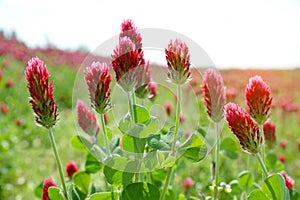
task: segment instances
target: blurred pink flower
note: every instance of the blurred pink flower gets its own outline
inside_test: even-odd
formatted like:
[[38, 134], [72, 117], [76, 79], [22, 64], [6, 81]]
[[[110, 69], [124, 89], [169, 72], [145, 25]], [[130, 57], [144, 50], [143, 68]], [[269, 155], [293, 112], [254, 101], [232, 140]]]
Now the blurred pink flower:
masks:
[[286, 185], [289, 190], [293, 189], [294, 187], [294, 181], [291, 177], [287, 175], [285, 171], [281, 171], [280, 173], [283, 177], [285, 180]]
[[48, 193], [48, 191], [49, 187], [54, 186], [54, 187], [57, 186], [53, 180], [52, 178], [46, 178], [44, 181], [43, 185], [42, 196], [42, 200], [50, 200]]
[[9, 111], [9, 109], [7, 105], [3, 103], [0, 103], [0, 112], [4, 114], [5, 116]]
[[149, 98], [151, 98], [152, 99], [156, 97], [157, 95], [157, 83], [153, 81], [150, 81], [149, 84], [149, 95], [150, 93]]
[[283, 163], [284, 163], [288, 160], [286, 158], [283, 154], [279, 154], [278, 156], [278, 160]]
[[49, 74], [46, 66], [43, 61], [36, 57], [28, 61], [25, 72], [27, 83], [28, 81], [27, 87], [29, 91], [30, 97], [29, 103], [31, 104], [35, 114], [35, 119], [38, 124], [47, 128], [50, 128], [55, 125], [58, 119], [58, 111], [57, 106], [54, 101], [53, 88], [53, 80], [49, 85], [49, 79], [50, 75]]
[[77, 172], [78, 171], [78, 167], [76, 163], [72, 161], [68, 162], [68, 163], [66, 167], [66, 171], [70, 179], [71, 177], [72, 179], [73, 174]]
[[284, 149], [287, 147], [287, 141], [284, 139], [280, 141], [280, 146], [283, 150]]
[[298, 150], [300, 150], [300, 137], [297, 141]]
[[273, 148], [276, 143], [276, 128], [274, 123], [270, 120], [268, 120], [263, 126], [263, 128], [265, 140], [266, 143], [269, 148]]
[[91, 66], [86, 69], [85, 74], [85, 78], [88, 88], [92, 107], [96, 110], [95, 111], [101, 114], [105, 113], [106, 111], [110, 109], [110, 90], [111, 76], [108, 72], [109, 68], [106, 63], [94, 62], [93, 62]]
[[268, 85], [263, 81], [261, 77], [256, 75], [256, 76], [250, 78], [246, 88], [245, 91], [245, 101], [246, 99], [247, 110], [252, 118], [260, 125], [263, 125], [269, 117], [269, 111], [271, 107], [272, 102], [272, 98], [270, 93], [270, 89]]
[[231, 130], [237, 137], [238, 138], [242, 148], [245, 152], [256, 154], [260, 151], [260, 147], [262, 142], [262, 138], [260, 134], [258, 126], [254, 122], [251, 118], [249, 114], [240, 107], [237, 105], [233, 103], [229, 103], [225, 105], [225, 111], [226, 119], [228, 123], [228, 125]]
[[168, 116], [170, 116], [172, 111], [172, 105], [170, 101], [167, 101], [164, 106], [165, 108], [165, 110]]
[[77, 103], [77, 109], [78, 123], [84, 132], [95, 138], [96, 138], [99, 132], [100, 128], [100, 127], [97, 123], [96, 117], [94, 114], [84, 102], [80, 100], [78, 100]]
[[225, 89], [222, 76], [218, 74], [216, 70], [212, 69], [208, 69], [204, 72], [202, 90], [203, 91], [202, 96], [203, 94], [203, 101], [206, 106], [207, 110], [207, 112], [210, 117], [214, 122], [218, 122], [222, 120], [224, 116], [224, 106], [226, 102], [226, 96]]
[[191, 179], [193, 178], [188, 177], [186, 178], [185, 178], [181, 186], [181, 187], [183, 190], [185, 194], [189, 193], [190, 189], [193, 187], [194, 183], [195, 182]]
[[185, 43], [178, 39], [176, 39], [173, 43], [172, 39], [165, 50], [166, 57], [168, 68], [168, 77], [173, 83], [178, 84], [180, 85], [185, 83], [190, 79], [191, 75], [189, 70], [190, 66], [190, 58], [188, 46]]

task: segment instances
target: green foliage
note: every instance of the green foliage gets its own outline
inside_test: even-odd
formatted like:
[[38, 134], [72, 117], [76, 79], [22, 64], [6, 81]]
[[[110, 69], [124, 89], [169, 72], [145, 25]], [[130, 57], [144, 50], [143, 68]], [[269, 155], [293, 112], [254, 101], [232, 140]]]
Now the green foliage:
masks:
[[150, 200], [159, 199], [160, 197], [160, 193], [157, 187], [149, 183], [143, 182], [139, 182], [128, 185], [124, 190], [123, 189], [121, 196], [122, 200], [138, 200], [136, 199], [143, 200]]

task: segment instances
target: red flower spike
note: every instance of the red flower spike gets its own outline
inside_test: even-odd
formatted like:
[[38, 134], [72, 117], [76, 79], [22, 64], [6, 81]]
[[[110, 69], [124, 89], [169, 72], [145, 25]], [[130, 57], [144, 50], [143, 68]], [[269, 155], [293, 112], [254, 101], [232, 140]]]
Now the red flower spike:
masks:
[[285, 183], [288, 189], [290, 190], [294, 188], [294, 181], [291, 177], [287, 175], [285, 171], [281, 171], [280, 173], [283, 177], [285, 179]]
[[73, 174], [77, 172], [78, 170], [78, 168], [75, 162], [72, 161], [68, 163], [66, 167], [66, 171], [70, 179], [71, 177], [72, 179]]
[[77, 103], [77, 109], [78, 123], [84, 132], [95, 138], [96, 138], [99, 132], [100, 128], [100, 127], [97, 123], [96, 117], [94, 114], [84, 102], [80, 100], [78, 100]]
[[135, 49], [135, 45], [132, 42], [128, 37], [123, 37], [125, 38], [120, 38], [119, 44], [114, 51], [112, 55], [112, 66], [116, 74], [116, 79], [119, 85], [127, 92], [132, 91], [134, 87], [135, 87], [137, 83], [137, 79], [138, 71], [137, 67], [145, 64], [145, 60], [143, 58], [143, 52], [139, 50]]
[[202, 91], [203, 99], [205, 106], [206, 104], [207, 112], [208, 114], [213, 121], [217, 123], [218, 122], [222, 120], [224, 116], [224, 106], [226, 103], [226, 96], [225, 89], [222, 76], [218, 74], [216, 70], [212, 69], [207, 69], [204, 74], [203, 79]]
[[91, 66], [87, 68], [85, 74], [85, 78], [88, 88], [92, 107], [96, 110], [95, 111], [101, 114], [105, 113], [106, 111], [110, 109], [110, 90], [111, 76], [108, 72], [109, 68], [106, 63], [94, 62], [93, 62]]
[[266, 143], [269, 148], [273, 148], [276, 143], [276, 129], [275, 125], [272, 121], [268, 120], [263, 126], [263, 128], [265, 140]]
[[300, 150], [300, 137], [297, 141], [298, 150]]
[[42, 200], [50, 200], [48, 193], [48, 191], [49, 187], [54, 186], [54, 187], [57, 186], [53, 180], [51, 179], [53, 178], [46, 178], [44, 181], [43, 185], [42, 196]]
[[121, 25], [121, 32], [119, 36], [119, 38], [122, 38], [127, 37], [132, 41], [135, 46], [135, 50], [136, 48], [137, 50], [142, 48], [142, 39], [141, 35], [137, 30], [137, 28], [132, 21], [133, 20], [127, 19], [129, 20], [124, 20], [122, 24]]
[[260, 150], [261, 145], [262, 141], [262, 138], [260, 134], [258, 125], [254, 123], [249, 114], [240, 107], [237, 105], [233, 103], [229, 103], [225, 105], [225, 111], [226, 119], [231, 130], [236, 136], [238, 138], [242, 148], [245, 152], [250, 153], [257, 154]]
[[46, 66], [43, 61], [35, 57], [28, 61], [25, 72], [27, 83], [28, 81], [27, 87], [30, 94], [30, 98], [29, 102], [32, 106], [37, 124], [43, 126], [48, 129], [55, 125], [58, 119], [58, 110], [57, 106], [54, 101], [53, 88], [53, 81], [49, 84], [49, 79], [50, 75], [49, 74]]
[[193, 187], [194, 183], [194, 180], [193, 182], [192, 178], [189, 177], [185, 179], [184, 180], [181, 186], [181, 187], [183, 190], [185, 194], [189, 193], [190, 189]]
[[190, 66], [190, 59], [189, 50], [186, 44], [177, 38], [173, 43], [172, 39], [165, 50], [166, 57], [168, 68], [168, 77], [173, 83], [178, 84], [180, 85], [185, 83], [190, 79], [191, 75], [189, 70]]
[[272, 102], [272, 98], [270, 93], [270, 89], [268, 85], [264, 82], [260, 76], [255, 76], [250, 78], [246, 88], [245, 91], [245, 97], [247, 108], [247, 110], [252, 118], [260, 125], [262, 125], [266, 122], [269, 117], [269, 111], [271, 107]]

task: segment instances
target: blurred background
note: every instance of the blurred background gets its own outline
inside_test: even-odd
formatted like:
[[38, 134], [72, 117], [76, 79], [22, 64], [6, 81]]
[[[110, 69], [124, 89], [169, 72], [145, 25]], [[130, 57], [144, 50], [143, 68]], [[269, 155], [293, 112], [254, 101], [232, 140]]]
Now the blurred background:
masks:
[[[284, 170], [295, 179], [295, 189], [300, 190], [300, 160], [298, 154], [300, 150], [300, 45], [300, 0], [263, 0], [241, 1], [237, 0], [185, 1], [161, 1], [155, 0], [145, 3], [141, 1], [105, 1], [101, 0], [69, 1], [54, 0], [50, 1], [32, 0], [0, 0], [0, 199], [38, 199], [41, 193], [40, 187], [44, 179], [51, 176], [59, 183], [56, 166], [46, 129], [35, 126], [32, 110], [28, 104], [28, 96], [24, 71], [27, 62], [31, 57], [38, 56], [46, 62], [55, 88], [55, 97], [60, 113], [60, 120], [55, 129], [55, 135], [64, 165], [73, 159], [80, 168], [84, 168], [85, 154], [72, 148], [70, 140], [77, 133], [75, 124], [76, 120], [72, 112], [73, 107], [72, 94], [77, 71], [87, 55], [104, 42], [120, 33], [120, 26], [124, 19], [132, 19], [138, 28], [157, 28], [175, 31], [193, 40], [203, 48], [223, 76], [227, 92], [227, 101], [232, 101], [244, 106], [244, 90], [249, 78], [254, 75], [261, 75], [270, 87], [274, 98], [271, 119], [276, 125], [277, 142], [272, 149], [272, 173]], [[228, 150], [223, 151], [221, 179], [227, 183], [236, 178], [240, 172], [249, 167], [247, 155], [240, 152], [239, 145], [235, 137], [230, 133], [226, 124], [224, 124], [224, 138], [231, 138], [235, 143], [228, 156]], [[200, 190], [209, 194], [210, 162], [206, 160], [197, 165], [190, 165], [191, 170], [180, 169], [174, 183], [175, 189], [181, 190], [180, 186], [183, 179], [188, 176], [193, 177], [196, 186], [190, 191], [196, 195]], [[198, 96], [201, 115], [198, 125], [209, 126], [210, 121], [207, 119], [202, 101], [200, 87], [202, 80], [198, 73], [193, 73], [193, 80], [185, 91]], [[168, 101], [175, 107], [175, 99], [169, 99], [159, 87], [157, 101], [163, 105]], [[151, 64], [167, 64], [153, 54]], [[188, 112], [184, 126], [195, 128], [196, 124], [189, 124]], [[112, 117], [110, 112], [108, 118], [108, 126], [112, 126]], [[110, 53], [102, 55], [109, 63]]]

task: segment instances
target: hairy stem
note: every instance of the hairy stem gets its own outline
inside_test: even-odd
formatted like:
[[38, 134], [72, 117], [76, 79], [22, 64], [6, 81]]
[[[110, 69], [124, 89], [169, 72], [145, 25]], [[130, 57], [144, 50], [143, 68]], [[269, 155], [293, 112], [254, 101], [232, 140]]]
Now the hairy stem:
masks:
[[64, 179], [63, 170], [61, 160], [59, 156], [55, 141], [54, 135], [51, 127], [50, 129], [49, 127], [48, 131], [51, 144], [55, 157], [58, 168], [59, 174], [61, 181], [65, 197], [66, 195], [67, 197], [67, 190]]
[[[173, 140], [171, 148], [170, 156], [176, 156], [175, 152], [176, 146], [177, 137], [179, 128], [180, 121], [181, 103], [181, 95], [182, 97], [181, 90], [181, 86], [179, 85], [177, 85], [177, 105], [176, 110], [175, 123], [175, 127]], [[166, 192], [167, 192], [171, 176], [172, 172], [172, 167], [169, 167], [167, 170], [167, 175], [163, 190], [162, 191], [161, 198], [159, 199], [164, 200], [165, 198]]]
[[108, 138], [107, 134], [105, 121], [104, 116], [104, 114], [101, 114], [100, 119], [101, 117], [101, 123], [103, 132], [104, 138], [106, 149], [107, 156], [110, 157], [111, 155], [111, 153], [109, 145]]
[[262, 170], [264, 174], [265, 177], [269, 177], [267, 176], [269, 175], [266, 167], [265, 164], [262, 159], [259, 153], [257, 153], [255, 154], [262, 168]]
[[216, 129], [216, 134], [217, 140], [215, 152], [216, 163], [215, 170], [215, 182], [214, 195], [214, 199], [217, 200], [218, 198], [218, 188], [217, 190], [219, 179], [220, 162], [220, 152], [219, 154], [220, 150], [220, 121], [219, 123], [215, 123]]

